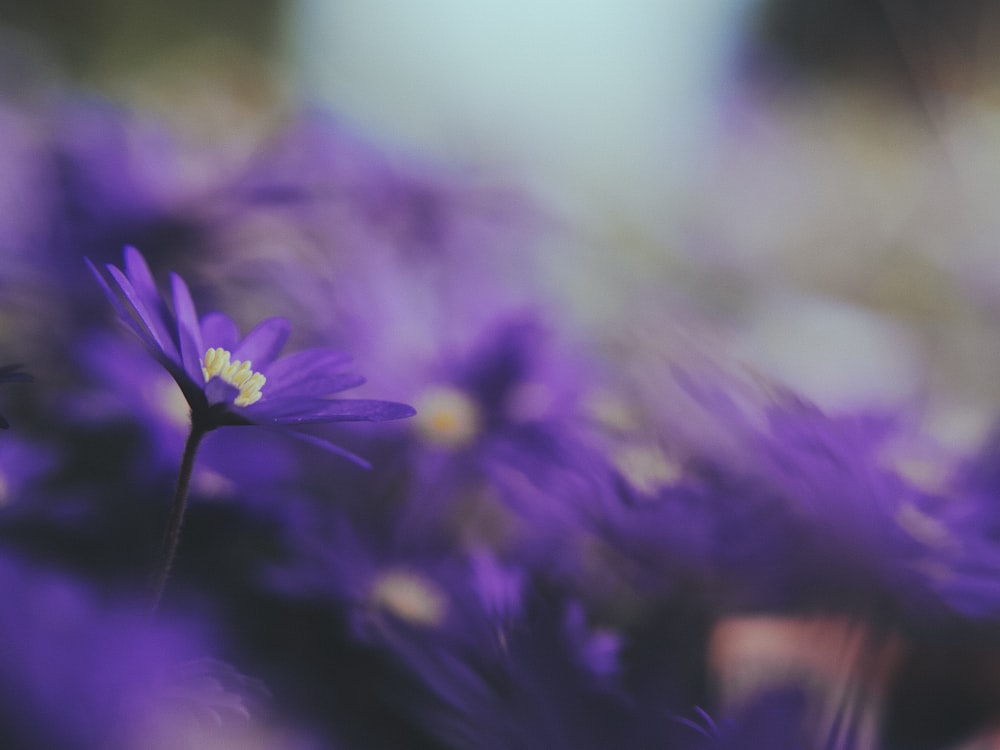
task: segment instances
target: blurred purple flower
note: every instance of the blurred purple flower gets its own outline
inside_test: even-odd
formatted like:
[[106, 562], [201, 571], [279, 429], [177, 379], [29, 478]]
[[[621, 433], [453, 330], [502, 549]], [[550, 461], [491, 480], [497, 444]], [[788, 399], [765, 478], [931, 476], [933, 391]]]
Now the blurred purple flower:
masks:
[[[7, 748], [32, 747], [63, 748], [119, 747], [161, 747], [148, 732], [152, 715], [169, 711], [177, 721], [184, 715], [188, 727], [195, 721], [215, 725], [214, 718], [228, 706], [230, 714], [241, 713], [249, 681], [230, 679], [234, 671], [210, 660], [218, 683], [235, 689], [196, 692], [175, 677], [180, 673], [190, 674], [191, 659], [204, 653], [206, 641], [199, 626], [175, 622], [152, 625], [130, 607], [99, 602], [96, 592], [80, 582], [50, 570], [33, 567], [5, 552], [0, 555], [0, 596], [9, 604], [0, 625], [0, 746]], [[128, 733], [131, 745], [108, 744], [110, 739]], [[174, 725], [173, 740], [179, 742], [184, 726], [179, 721]], [[166, 726], [160, 726], [157, 739], [165, 741]]]
[[972, 617], [995, 616], [1000, 609], [1000, 547], [975, 520], [982, 504], [960, 487], [923, 480], [897, 455], [908, 440], [901, 415], [868, 413], [831, 416], [794, 394], [782, 390], [754, 406], [741, 405], [714, 386], [687, 378], [682, 386], [726, 432], [727, 445], [715, 452], [710, 445], [696, 449], [690, 459], [705, 503], [711, 508], [716, 568], [739, 606], [861, 608], [876, 616], [934, 619], [950, 609]]
[[122, 747], [140, 747], [158, 750], [176, 747], [178, 742], [194, 747], [226, 746], [235, 726], [242, 728], [250, 725], [257, 708], [271, 695], [262, 682], [242, 674], [230, 665], [212, 658], [195, 658], [155, 665], [150, 672], [125, 678], [121, 686], [130, 688], [126, 693], [123, 689], [115, 709], [120, 716], [115, 729], [115, 737]]
[[614, 678], [618, 640], [612, 633], [593, 630], [584, 622], [584, 613], [575, 603], [536, 580], [539, 587], [503, 619], [494, 619], [497, 614], [479, 610], [477, 614], [490, 628], [476, 627], [471, 606], [467, 622], [473, 625], [461, 640], [450, 634], [415, 628], [396, 628], [384, 634], [385, 646], [418, 682], [419, 687], [405, 698], [418, 721], [451, 748], [550, 748], [647, 747], [664, 746], [657, 726], [635, 714]]
[[[364, 378], [341, 371], [350, 360], [342, 352], [327, 348], [310, 348], [285, 357], [278, 356], [290, 333], [289, 321], [277, 317], [264, 320], [242, 339], [233, 320], [221, 313], [212, 313], [199, 320], [186, 283], [177, 274], [172, 274], [172, 311], [162, 298], [143, 256], [131, 246], [125, 250], [125, 271], [108, 263], [106, 276], [87, 261], [122, 320], [138, 335], [148, 350], [174, 378], [191, 409], [192, 427], [204, 433], [223, 426], [256, 425], [294, 429], [313, 424], [347, 421], [381, 421], [409, 417], [415, 413], [411, 406], [379, 400], [330, 399], [326, 396], [363, 384]], [[311, 435], [301, 435], [308, 442], [320, 443], [338, 452], [345, 452]]]
[[69, 393], [61, 405], [61, 412], [73, 421], [88, 425], [103, 425], [118, 423], [130, 423], [141, 429], [143, 457], [150, 460], [138, 462], [140, 474], [151, 468], [173, 467], [184, 443], [185, 435], [190, 426], [190, 409], [183, 395], [172, 378], [162, 367], [129, 341], [104, 330], [99, 332], [82, 334], [78, 337], [74, 353], [81, 369], [80, 379], [86, 387]]
[[[44, 181], [41, 194], [48, 205], [49, 215], [42, 238], [52, 259], [71, 264], [82, 255], [107, 260], [110, 250], [128, 242], [174, 250], [197, 246], [202, 227], [187, 206], [196, 205], [192, 188], [184, 185], [180, 175], [181, 147], [158, 122], [131, 117], [129, 112], [99, 99], [77, 99], [61, 105], [50, 114], [50, 134], [40, 165]], [[64, 276], [65, 288], [72, 289], [73, 279], [68, 273]]]

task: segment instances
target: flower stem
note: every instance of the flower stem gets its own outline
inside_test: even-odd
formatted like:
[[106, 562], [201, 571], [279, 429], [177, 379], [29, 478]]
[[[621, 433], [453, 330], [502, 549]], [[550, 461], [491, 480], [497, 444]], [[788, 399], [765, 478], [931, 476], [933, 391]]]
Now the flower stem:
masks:
[[196, 454], [201, 440], [207, 432], [203, 428], [193, 424], [185, 445], [178, 476], [169, 519], [162, 543], [159, 561], [152, 578], [149, 611], [151, 617], [156, 613], [163, 595], [167, 580], [171, 571], [176, 555], [189, 492], [190, 483]]

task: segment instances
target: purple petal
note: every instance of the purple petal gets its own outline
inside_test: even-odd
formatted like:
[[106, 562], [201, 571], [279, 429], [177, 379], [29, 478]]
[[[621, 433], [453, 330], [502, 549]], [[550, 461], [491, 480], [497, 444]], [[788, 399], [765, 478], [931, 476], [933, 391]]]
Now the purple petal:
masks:
[[373, 467], [370, 462], [336, 444], [317, 436], [305, 433], [294, 431], [282, 431], [282, 434], [288, 434], [308, 444], [319, 447], [326, 451], [334, 453], [343, 457], [363, 468], [369, 470]]
[[279, 317], [272, 317], [261, 322], [249, 332], [232, 353], [234, 359], [253, 362], [254, 369], [258, 370], [275, 360], [288, 339], [291, 329], [290, 323], [286, 319]]
[[171, 329], [171, 318], [156, 285], [148, 265], [140, 252], [132, 246], [125, 246], [125, 271], [131, 285], [142, 304], [150, 324], [159, 338], [166, 341], [174, 341]]
[[143, 339], [148, 339], [152, 344], [156, 341], [146, 325], [139, 325], [138, 314], [130, 304], [127, 309], [122, 299], [123, 294], [114, 291], [104, 276], [89, 259], [85, 258], [86, 263], [108, 299], [121, 319], [126, 323]]
[[363, 384], [366, 380], [362, 376], [351, 373], [337, 373], [329, 375], [320, 375], [310, 380], [289, 382], [276, 381], [273, 385], [269, 382], [263, 387], [264, 398], [268, 400], [300, 398], [322, 398]]
[[308, 402], [300, 409], [293, 413], [275, 414], [269, 420], [276, 424], [307, 424], [346, 421], [383, 421], [400, 419], [412, 416], [416, 413], [412, 407], [404, 404], [377, 400], [342, 399], [336, 400]]
[[204, 344], [206, 348], [213, 347], [220, 347], [231, 352], [235, 349], [239, 339], [239, 331], [235, 322], [224, 313], [212, 312], [203, 317], [200, 326]]
[[195, 379], [201, 374], [201, 368], [200, 359], [204, 351], [200, 327], [198, 323], [196, 310], [187, 285], [179, 275], [171, 274], [174, 310], [177, 320], [177, 333], [180, 346], [181, 359], [185, 370]]
[[126, 246], [124, 250], [125, 271], [138, 293], [146, 299], [151, 299], [159, 294], [151, 272], [142, 254], [134, 246]]
[[126, 276], [116, 267], [109, 264], [107, 270], [121, 293], [119, 300], [119, 312], [124, 311], [123, 319], [132, 326], [134, 330], [154, 348], [160, 350], [168, 357], [174, 359], [179, 359], [179, 355], [171, 337], [165, 329], [161, 321], [154, 318]]
[[267, 377], [272, 389], [280, 389], [284, 391], [316, 379], [330, 376], [350, 363], [350, 357], [344, 353], [334, 349], [322, 347], [301, 350], [281, 359], [262, 369], [263, 374]]

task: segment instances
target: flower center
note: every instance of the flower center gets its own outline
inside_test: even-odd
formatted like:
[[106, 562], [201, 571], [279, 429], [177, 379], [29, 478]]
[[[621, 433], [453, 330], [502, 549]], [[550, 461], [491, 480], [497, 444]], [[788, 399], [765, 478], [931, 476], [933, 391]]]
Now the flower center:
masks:
[[410, 572], [401, 570], [390, 570], [381, 574], [374, 583], [370, 596], [373, 603], [401, 619], [415, 625], [428, 627], [440, 624], [445, 616], [448, 605], [445, 595], [430, 581]]
[[422, 394], [418, 400], [416, 422], [417, 429], [426, 440], [439, 445], [455, 448], [466, 446], [474, 440], [480, 428], [481, 417], [477, 406], [473, 400], [458, 389], [450, 387], [433, 387]]
[[632, 485], [643, 493], [651, 495], [679, 480], [683, 475], [683, 468], [667, 456], [657, 446], [638, 444], [620, 448], [612, 453], [612, 463]]
[[232, 360], [230, 352], [220, 347], [216, 347], [206, 350], [202, 363], [202, 369], [206, 384], [214, 377], [218, 377], [224, 382], [239, 389], [238, 393], [233, 402], [237, 406], [248, 406], [258, 401], [262, 396], [261, 389], [266, 381], [265, 376], [252, 370], [252, 363], [248, 361]]

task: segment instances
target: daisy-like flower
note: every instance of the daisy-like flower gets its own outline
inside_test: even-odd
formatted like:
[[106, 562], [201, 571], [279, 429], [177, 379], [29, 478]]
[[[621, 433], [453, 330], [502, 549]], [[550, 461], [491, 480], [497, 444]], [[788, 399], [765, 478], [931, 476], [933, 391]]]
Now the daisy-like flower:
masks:
[[[22, 365], [19, 364], [0, 366], [0, 384], [16, 382], [29, 382], [33, 381], [33, 377], [27, 373], [21, 371]], [[0, 429], [8, 429], [10, 425], [6, 418], [0, 415]]]
[[381, 421], [410, 417], [416, 412], [408, 405], [378, 400], [330, 399], [325, 397], [364, 383], [363, 377], [342, 371], [350, 359], [340, 351], [327, 348], [309, 348], [284, 357], [278, 356], [290, 333], [289, 321], [279, 317], [265, 319], [241, 339], [236, 324], [226, 315], [212, 312], [199, 320], [188, 287], [180, 276], [171, 274], [172, 311], [161, 296], [146, 261], [134, 247], [125, 249], [124, 270], [108, 263], [106, 276], [87, 261], [123, 321], [137, 334], [149, 351], [174, 378], [191, 409], [192, 429], [207, 432], [223, 426], [242, 425], [295, 428], [311, 424], [348, 421]]
[[[381, 421], [408, 417], [415, 413], [411, 406], [378, 400], [330, 399], [326, 396], [364, 383], [363, 378], [342, 371], [349, 360], [342, 352], [326, 348], [307, 349], [282, 358], [278, 356], [290, 333], [289, 321], [277, 317], [264, 320], [242, 339], [234, 321], [218, 312], [199, 319], [186, 283], [176, 273], [171, 275], [172, 309], [161, 296], [145, 259], [135, 248], [126, 247], [124, 270], [108, 263], [106, 277], [88, 259], [88, 264], [122, 319], [177, 382], [191, 410], [191, 426], [180, 465], [176, 489], [158, 568], [154, 574], [151, 613], [157, 608], [175, 556], [197, 450], [203, 436], [218, 427], [248, 425], [293, 429], [312, 424], [347, 421]], [[314, 436], [301, 433], [306, 442], [319, 443], [364, 464], [362, 460]]]

